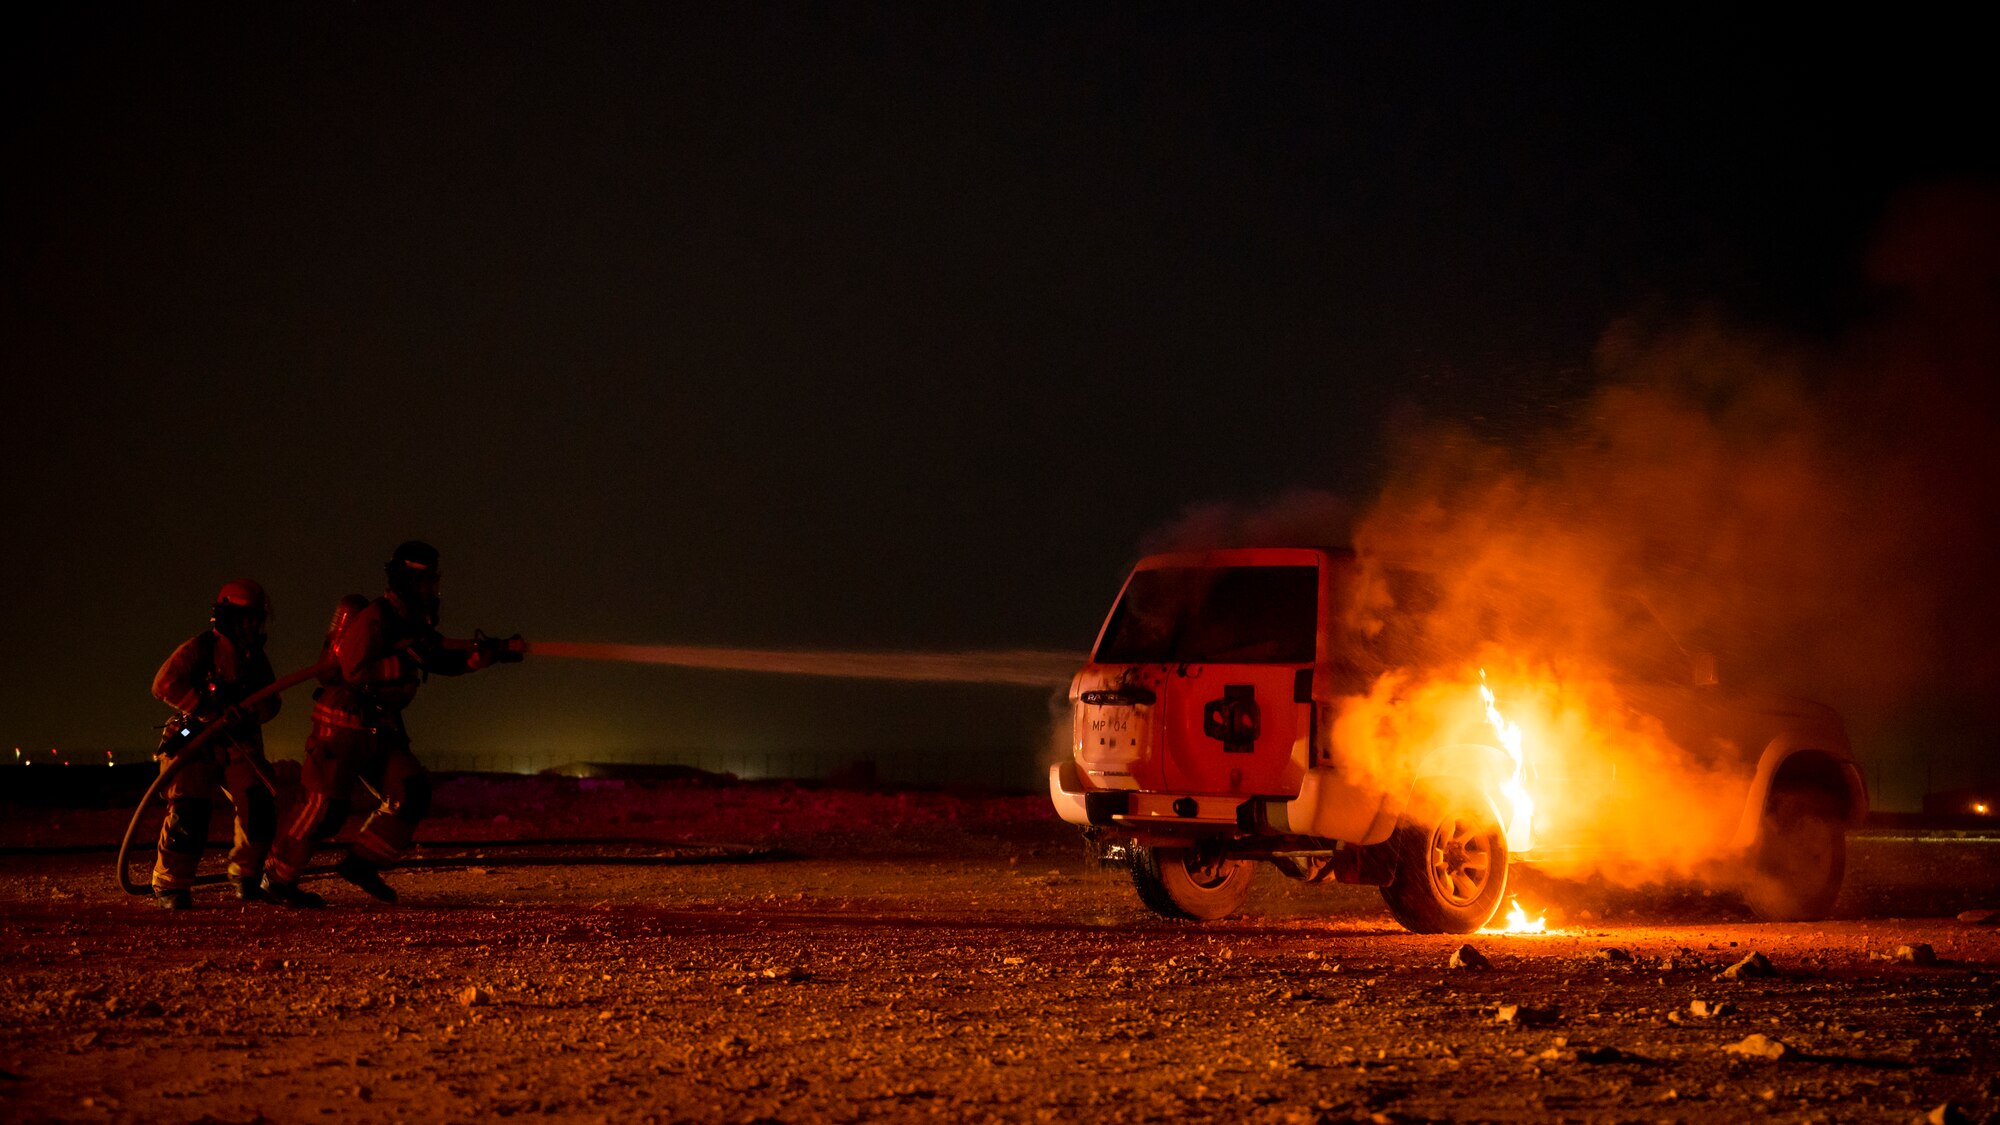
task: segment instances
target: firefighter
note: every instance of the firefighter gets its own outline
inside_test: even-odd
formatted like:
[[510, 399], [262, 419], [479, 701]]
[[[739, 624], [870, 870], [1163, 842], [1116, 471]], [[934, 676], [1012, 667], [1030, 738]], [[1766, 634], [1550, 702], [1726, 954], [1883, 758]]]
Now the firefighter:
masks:
[[321, 907], [323, 898], [296, 885], [317, 843], [332, 836], [345, 821], [355, 781], [364, 781], [380, 800], [335, 872], [377, 900], [393, 904], [397, 895], [380, 874], [406, 853], [431, 801], [431, 781], [413, 754], [401, 714], [428, 675], [460, 675], [508, 658], [488, 646], [446, 641], [437, 630], [439, 606], [439, 552], [427, 543], [411, 541], [398, 545], [386, 565], [387, 593], [358, 609], [345, 601], [329, 631], [327, 654], [333, 658], [322, 687], [315, 692], [311, 733], [306, 744], [301, 802], [282, 831], [267, 872], [266, 888], [277, 900], [296, 907]]
[[259, 883], [278, 823], [261, 728], [279, 712], [280, 701], [274, 694], [246, 712], [237, 705], [250, 694], [272, 683], [275, 676], [264, 649], [270, 602], [259, 583], [240, 578], [223, 585], [213, 603], [209, 629], [180, 644], [158, 671], [151, 686], [154, 696], [180, 712], [167, 724], [159, 755], [164, 770], [173, 756], [174, 744], [217, 722], [225, 726], [182, 764], [166, 789], [169, 812], [162, 825], [152, 883], [156, 903], [170, 910], [191, 909], [191, 889], [199, 859], [207, 841], [214, 794], [219, 784], [234, 808], [234, 830], [227, 871], [241, 901], [269, 901]]

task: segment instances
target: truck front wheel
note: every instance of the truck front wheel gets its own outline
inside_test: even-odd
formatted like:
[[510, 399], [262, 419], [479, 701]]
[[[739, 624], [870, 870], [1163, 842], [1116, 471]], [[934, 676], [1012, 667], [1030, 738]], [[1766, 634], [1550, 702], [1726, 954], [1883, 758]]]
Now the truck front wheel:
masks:
[[1392, 915], [1406, 928], [1416, 933], [1471, 933], [1486, 924], [1497, 910], [1507, 884], [1508, 852], [1503, 828], [1490, 805], [1473, 786], [1442, 780], [1420, 786], [1390, 841], [1397, 862], [1393, 880], [1381, 890]]
[[1744, 900], [1758, 919], [1769, 922], [1816, 921], [1830, 914], [1843, 881], [1845, 861], [1845, 819], [1837, 796], [1812, 789], [1790, 789], [1773, 794], [1764, 817], [1760, 838], [1743, 891]]
[[1220, 919], [1237, 912], [1247, 896], [1255, 871], [1252, 861], [1228, 858], [1221, 847], [1158, 847], [1136, 844], [1131, 850], [1131, 865], [1134, 884], [1143, 903], [1157, 913], [1170, 918], [1205, 921]]

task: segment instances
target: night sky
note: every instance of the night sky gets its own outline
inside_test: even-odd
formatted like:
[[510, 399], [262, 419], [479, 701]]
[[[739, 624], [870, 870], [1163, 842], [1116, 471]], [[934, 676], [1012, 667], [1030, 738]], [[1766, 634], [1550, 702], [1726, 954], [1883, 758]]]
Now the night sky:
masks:
[[[337, 596], [377, 591], [395, 542], [422, 536], [444, 551], [446, 625], [551, 639], [839, 648], [1085, 648], [1146, 535], [1200, 502], [1259, 503], [1303, 487], [1368, 498], [1384, 471], [1384, 427], [1419, 414], [1526, 433], [1589, 390], [1591, 345], [1623, 314], [1708, 307], [1808, 338], [1836, 335], [1865, 301], [1859, 262], [1886, 205], [1911, 185], [1996, 171], [1984, 39], [1944, 24], [1765, 17], [1494, 16], [1353, 6], [395, 5], [40, 6], [5, 36], [4, 287], [5, 636], [0, 646], [0, 746], [144, 747], [163, 713], [148, 678], [229, 577], [259, 577], [277, 602], [271, 653], [281, 671], [310, 661]], [[851, 683], [533, 661], [426, 689], [410, 716], [419, 751], [923, 750], [1030, 763], [1050, 719], [1036, 691]], [[273, 754], [296, 756], [305, 699], [273, 728]]]

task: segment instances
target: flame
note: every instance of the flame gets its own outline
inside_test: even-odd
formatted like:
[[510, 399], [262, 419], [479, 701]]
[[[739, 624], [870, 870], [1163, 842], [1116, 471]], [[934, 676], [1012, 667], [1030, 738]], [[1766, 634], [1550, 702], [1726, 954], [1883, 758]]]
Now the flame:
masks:
[[1530, 920], [1517, 898], [1510, 898], [1510, 905], [1505, 924], [1499, 927], [1489, 928], [1489, 932], [1502, 933], [1536, 934], [1545, 933], [1547, 928], [1545, 911], [1534, 919]]
[[[1582, 880], [1598, 874], [1623, 887], [1661, 878], [1699, 878], [1715, 860], [1729, 857], [1741, 807], [1715, 797], [1743, 784], [1735, 760], [1698, 761], [1678, 747], [1658, 717], [1629, 699], [1594, 659], [1581, 658], [1560, 666], [1517, 655], [1500, 644], [1482, 644], [1474, 657], [1438, 670], [1397, 667], [1378, 675], [1365, 694], [1344, 700], [1333, 728], [1334, 761], [1356, 784], [1392, 788], [1411, 784], [1430, 754], [1475, 743], [1488, 747], [1485, 774], [1465, 776], [1488, 790], [1511, 855], [1556, 877]], [[2000, 798], [1978, 794], [1995, 811], [1985, 819], [2000, 820]], [[1504, 898], [1491, 924], [1498, 926], [1506, 914]], [[1663, 834], [1675, 846], [1660, 849]]]
[[[1513, 819], [1507, 830], [1508, 844], [1511, 851], [1523, 852], [1531, 848], [1535, 802], [1528, 785], [1528, 757], [1522, 731], [1518, 723], [1506, 718], [1497, 707], [1496, 696], [1488, 684], [1485, 669], [1481, 667], [1479, 689], [1484, 706], [1485, 719], [1512, 760], [1515, 771], [1501, 789], [1512, 804]], [[1493, 932], [1516, 934], [1541, 934], [1547, 931], [1546, 910], [1531, 921], [1517, 896], [1510, 896], [1510, 904], [1505, 924]]]
[[1485, 717], [1513, 762], [1514, 773], [1501, 788], [1512, 806], [1512, 819], [1506, 831], [1509, 849], [1516, 852], [1526, 852], [1533, 847], [1533, 824], [1535, 802], [1527, 784], [1528, 762], [1522, 733], [1518, 724], [1506, 718], [1498, 709], [1495, 695], [1486, 681], [1486, 671], [1481, 668], [1479, 689], [1484, 705]]

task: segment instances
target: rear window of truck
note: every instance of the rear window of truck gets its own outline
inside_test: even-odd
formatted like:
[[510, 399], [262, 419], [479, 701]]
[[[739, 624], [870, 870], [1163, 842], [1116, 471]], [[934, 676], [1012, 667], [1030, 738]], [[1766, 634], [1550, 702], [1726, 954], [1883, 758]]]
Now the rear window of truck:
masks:
[[1311, 566], [1247, 566], [1214, 568], [1172, 567], [1141, 570], [1132, 575], [1115, 609], [1094, 658], [1098, 663], [1246, 663], [1305, 664], [1314, 662], [1318, 591], [1318, 568]]

